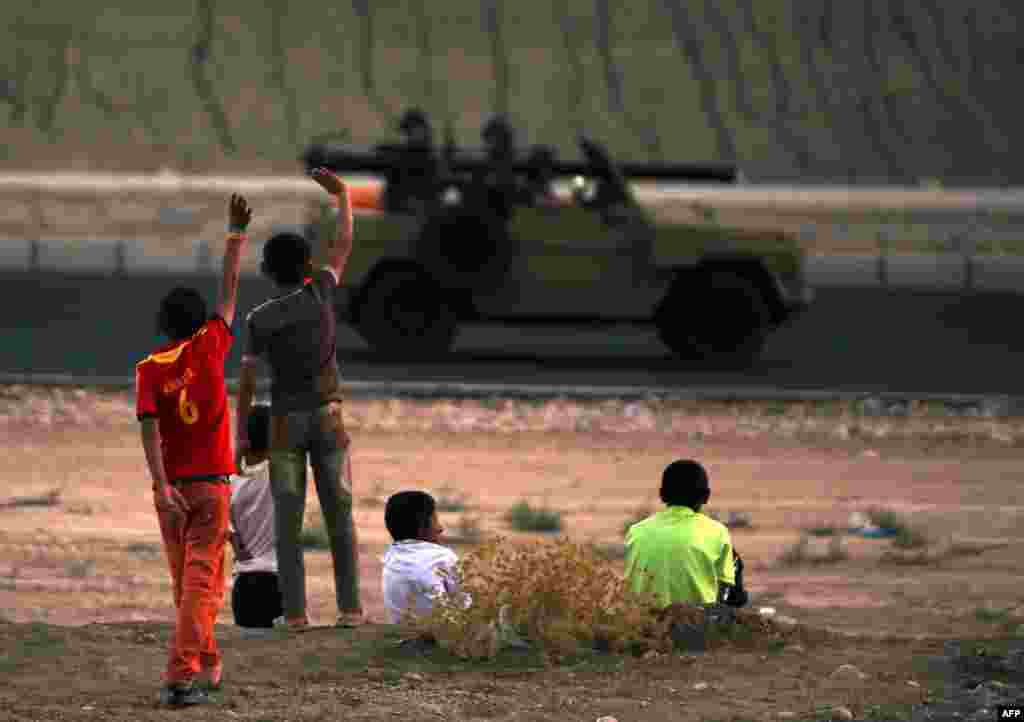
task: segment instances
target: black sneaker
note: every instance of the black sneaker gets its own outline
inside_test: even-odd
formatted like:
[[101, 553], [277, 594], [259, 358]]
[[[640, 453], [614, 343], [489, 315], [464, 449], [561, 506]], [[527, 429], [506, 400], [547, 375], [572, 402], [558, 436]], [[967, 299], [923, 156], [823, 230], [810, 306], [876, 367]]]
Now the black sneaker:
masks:
[[207, 691], [192, 683], [167, 685], [160, 692], [160, 705], [177, 708], [182, 707], [200, 705], [209, 702]]

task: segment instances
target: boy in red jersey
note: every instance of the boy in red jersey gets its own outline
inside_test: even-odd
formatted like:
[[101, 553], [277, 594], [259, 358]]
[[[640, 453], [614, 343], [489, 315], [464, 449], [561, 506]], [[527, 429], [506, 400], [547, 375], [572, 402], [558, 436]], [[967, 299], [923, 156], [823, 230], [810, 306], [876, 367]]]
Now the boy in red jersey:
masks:
[[216, 316], [208, 317], [203, 299], [195, 290], [177, 287], [162, 300], [158, 316], [158, 329], [172, 340], [136, 366], [137, 415], [140, 421], [143, 446], [153, 483], [154, 500], [172, 578], [177, 618], [169, 646], [167, 668], [160, 702], [173, 708], [207, 702], [206, 692], [194, 683], [201, 670], [209, 674], [211, 687], [220, 687], [221, 657], [212, 631], [223, 601], [225, 585], [224, 552], [229, 530], [229, 476], [236, 471], [223, 366], [232, 344], [231, 325], [235, 316], [240, 264], [252, 211], [245, 198], [233, 194], [229, 205], [230, 221]]

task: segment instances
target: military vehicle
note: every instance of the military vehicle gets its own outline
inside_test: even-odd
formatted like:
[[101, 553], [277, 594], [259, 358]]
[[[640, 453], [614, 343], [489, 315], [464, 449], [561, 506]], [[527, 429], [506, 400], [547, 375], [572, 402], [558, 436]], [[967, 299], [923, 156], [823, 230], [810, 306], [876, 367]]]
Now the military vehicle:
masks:
[[[740, 175], [734, 166], [709, 164], [613, 163], [603, 145], [581, 136], [582, 161], [559, 161], [554, 149], [538, 145], [521, 154], [510, 124], [498, 116], [483, 128], [483, 148], [474, 151], [457, 148], [450, 137], [438, 148], [425, 113], [407, 111], [399, 125], [405, 141], [366, 148], [320, 144], [310, 145], [302, 157], [308, 170], [322, 165], [342, 174], [368, 174], [382, 178], [379, 194], [368, 201], [362, 192], [358, 205], [379, 211], [356, 219], [356, 243], [345, 278], [349, 299], [342, 313], [373, 349], [415, 359], [449, 350], [461, 323], [498, 323], [507, 325], [654, 324], [661, 341], [679, 357], [719, 365], [747, 364], [758, 355], [769, 333], [806, 307], [812, 295], [802, 276], [802, 254], [796, 238], [777, 232], [756, 232], [707, 224], [664, 221], [637, 202], [628, 180], [716, 183], [737, 183]], [[571, 189], [555, 189], [568, 180]]]

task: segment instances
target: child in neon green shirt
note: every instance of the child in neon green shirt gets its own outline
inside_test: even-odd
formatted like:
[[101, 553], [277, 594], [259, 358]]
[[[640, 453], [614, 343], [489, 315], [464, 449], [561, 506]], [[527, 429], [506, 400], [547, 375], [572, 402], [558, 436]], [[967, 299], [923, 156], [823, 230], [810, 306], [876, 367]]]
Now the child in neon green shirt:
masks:
[[667, 508], [631, 526], [626, 535], [627, 556], [626, 575], [632, 591], [654, 595], [660, 605], [667, 606], [676, 603], [707, 605], [722, 601], [733, 606], [742, 606], [747, 600], [742, 585], [742, 563], [735, 557], [729, 532], [725, 525], [699, 512], [711, 496], [706, 470], [693, 460], [678, 460], [669, 465], [663, 472], [660, 495]]

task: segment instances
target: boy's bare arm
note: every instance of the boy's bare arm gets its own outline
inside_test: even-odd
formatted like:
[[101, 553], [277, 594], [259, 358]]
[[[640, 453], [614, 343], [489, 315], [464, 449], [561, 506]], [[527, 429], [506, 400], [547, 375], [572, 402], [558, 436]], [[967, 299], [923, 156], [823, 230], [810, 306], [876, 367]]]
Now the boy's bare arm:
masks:
[[350, 198], [347, 186], [336, 174], [324, 168], [318, 168], [311, 172], [312, 179], [326, 190], [336, 204], [338, 213], [338, 223], [335, 233], [326, 239], [322, 251], [324, 264], [331, 269], [339, 283], [352, 250], [353, 242], [353, 217]]
[[252, 211], [245, 198], [237, 194], [232, 194], [229, 207], [229, 232], [227, 238], [218, 302], [218, 315], [231, 327], [236, 311], [241, 259], [247, 239], [246, 231], [252, 216]]
[[183, 513], [187, 510], [187, 503], [182, 494], [170, 484], [167, 478], [161, 450], [161, 439], [158, 420], [154, 418], [144, 418], [141, 423], [141, 433], [143, 446], [150, 474], [155, 485], [154, 495], [158, 509], [178, 514]]
[[248, 355], [243, 355], [240, 372], [239, 392], [236, 427], [237, 431], [237, 456], [236, 463], [241, 461], [248, 451], [249, 443], [247, 430], [248, 420], [255, 392], [258, 359]]

